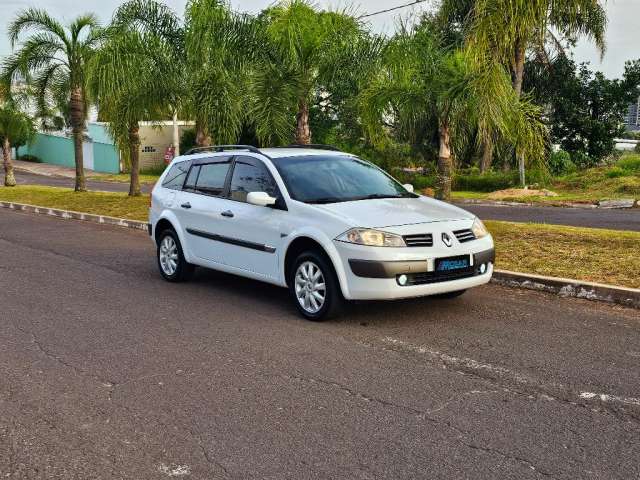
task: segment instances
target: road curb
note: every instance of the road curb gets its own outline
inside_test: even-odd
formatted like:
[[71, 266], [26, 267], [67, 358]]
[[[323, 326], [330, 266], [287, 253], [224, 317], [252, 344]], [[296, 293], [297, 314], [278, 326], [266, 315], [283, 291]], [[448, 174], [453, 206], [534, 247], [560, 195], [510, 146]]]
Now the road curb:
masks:
[[[501, 270], [496, 269], [493, 274], [492, 283], [508, 286], [552, 293], [565, 297], [579, 298], [616, 304], [634, 308], [640, 309], [640, 289], [635, 289], [562, 278], [552, 277]], [[18, 211], [46, 215], [59, 218], [80, 220], [98, 224], [109, 225], [145, 231], [148, 227], [146, 222], [58, 209], [4, 201], [0, 201], [0, 208], [6, 208]]]
[[139, 221], [107, 216], [78, 212], [18, 203], [5, 201], [0, 201], [0, 207], [25, 212], [51, 216], [59, 218], [80, 220], [98, 224], [110, 225], [139, 230], [147, 231], [147, 223]]
[[617, 304], [629, 307], [640, 309], [640, 289], [636, 289], [563, 278], [553, 277], [500, 270], [495, 270], [492, 280], [493, 283], [514, 287], [553, 293], [563, 297], [579, 298]]

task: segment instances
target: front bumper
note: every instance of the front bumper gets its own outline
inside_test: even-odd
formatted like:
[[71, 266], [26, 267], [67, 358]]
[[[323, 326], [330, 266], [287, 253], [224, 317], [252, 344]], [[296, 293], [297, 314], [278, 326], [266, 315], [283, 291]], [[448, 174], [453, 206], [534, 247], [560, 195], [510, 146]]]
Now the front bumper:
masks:
[[[342, 261], [344, 280], [342, 291], [346, 298], [354, 300], [386, 300], [419, 297], [467, 289], [488, 283], [493, 273], [493, 265], [495, 261], [493, 239], [489, 236], [463, 245], [459, 245], [455, 248], [374, 248], [336, 242], [336, 246]], [[470, 255], [472, 266], [464, 271], [435, 272], [435, 260], [439, 258], [460, 256]], [[406, 283], [402, 286], [397, 282], [400, 275], [407, 275]]]

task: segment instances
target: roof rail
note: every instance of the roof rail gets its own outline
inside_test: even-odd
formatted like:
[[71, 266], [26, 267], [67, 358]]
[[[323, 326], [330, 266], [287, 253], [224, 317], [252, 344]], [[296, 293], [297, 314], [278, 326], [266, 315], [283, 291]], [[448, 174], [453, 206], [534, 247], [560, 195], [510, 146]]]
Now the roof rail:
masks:
[[334, 146], [322, 144], [291, 144], [286, 147], [283, 148], [303, 148], [323, 150], [332, 151], [336, 151], [340, 152], [341, 150], [338, 148]]
[[209, 151], [218, 152], [230, 151], [235, 150], [246, 150], [255, 153], [261, 154], [266, 156], [261, 150], [253, 146], [249, 145], [213, 145], [209, 146], [201, 147], [196, 147], [189, 150], [185, 155], [192, 155], [198, 153]]

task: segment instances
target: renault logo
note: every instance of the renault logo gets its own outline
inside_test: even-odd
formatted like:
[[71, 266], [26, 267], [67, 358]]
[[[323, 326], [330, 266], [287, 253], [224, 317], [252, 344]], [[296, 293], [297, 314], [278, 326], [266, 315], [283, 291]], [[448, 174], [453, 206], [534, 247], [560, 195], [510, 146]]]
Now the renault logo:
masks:
[[442, 233], [442, 240], [444, 244], [448, 247], [452, 247], [452, 242], [453, 244], [451, 237], [446, 233]]

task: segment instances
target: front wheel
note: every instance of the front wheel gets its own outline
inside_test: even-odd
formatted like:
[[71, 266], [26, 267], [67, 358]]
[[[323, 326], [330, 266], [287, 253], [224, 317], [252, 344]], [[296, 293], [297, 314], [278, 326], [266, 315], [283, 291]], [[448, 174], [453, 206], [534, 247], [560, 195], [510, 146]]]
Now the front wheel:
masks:
[[160, 272], [164, 279], [171, 282], [181, 282], [187, 280], [193, 272], [195, 267], [186, 261], [183, 252], [179, 239], [175, 231], [168, 229], [161, 233], [158, 241], [157, 252], [157, 259]]
[[290, 293], [299, 312], [307, 319], [313, 321], [324, 321], [339, 314], [344, 301], [340, 289], [337, 277], [329, 262], [324, 256], [312, 251], [301, 253], [295, 261], [289, 276], [289, 287]]

